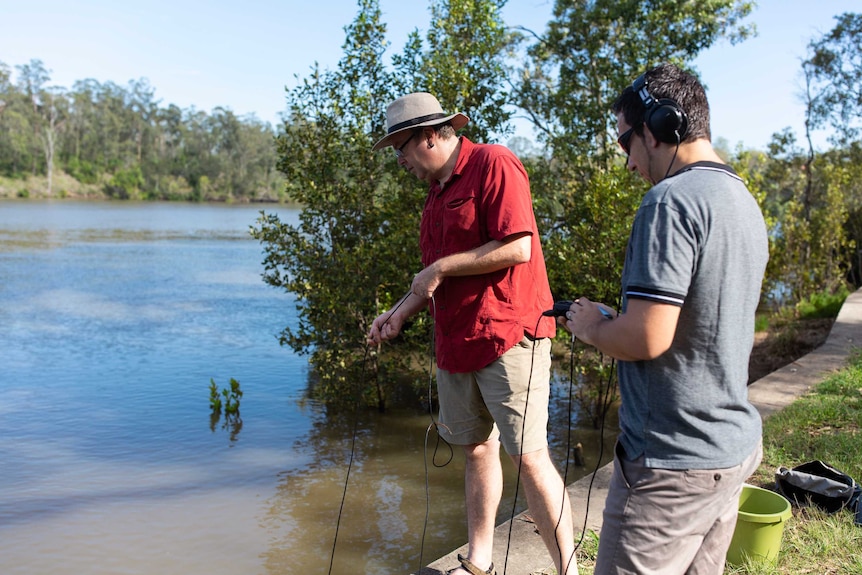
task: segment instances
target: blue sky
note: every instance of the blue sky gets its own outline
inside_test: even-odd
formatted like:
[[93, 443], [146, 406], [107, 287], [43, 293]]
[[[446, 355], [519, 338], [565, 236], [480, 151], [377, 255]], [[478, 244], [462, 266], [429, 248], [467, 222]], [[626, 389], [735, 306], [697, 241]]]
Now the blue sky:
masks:
[[[296, 85], [295, 75], [306, 76], [315, 61], [325, 68], [334, 68], [341, 55], [345, 27], [357, 13], [356, 0], [253, 0], [237, 1], [139, 0], [133, 3], [114, 0], [0, 0], [0, 61], [13, 68], [39, 58], [51, 72], [52, 84], [70, 89], [75, 81], [88, 78], [125, 85], [132, 79], [148, 79], [162, 105], [170, 104], [207, 111], [222, 105], [240, 115], [252, 114], [274, 124], [284, 107], [284, 88]], [[712, 111], [713, 137], [762, 149], [773, 133], [790, 126], [802, 138], [803, 108], [800, 99], [800, 66], [809, 40], [832, 29], [835, 15], [862, 10], [859, 0], [762, 0], [749, 19], [757, 25], [759, 36], [734, 47], [723, 41], [703, 54], [694, 62], [708, 88]], [[379, 0], [393, 51], [400, 51], [407, 33], [416, 28], [424, 33], [430, 15], [424, 0]], [[541, 31], [550, 17], [553, 0], [510, 0], [503, 13], [507, 23]], [[533, 137], [526, 123], [518, 123], [518, 135]], [[825, 142], [826, 133], [819, 133], [814, 140], [818, 146]]]

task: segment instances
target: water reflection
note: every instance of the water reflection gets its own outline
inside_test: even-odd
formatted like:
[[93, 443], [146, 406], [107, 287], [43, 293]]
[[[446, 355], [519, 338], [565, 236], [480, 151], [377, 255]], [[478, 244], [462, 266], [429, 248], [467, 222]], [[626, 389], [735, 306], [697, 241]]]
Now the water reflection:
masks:
[[[278, 573], [287, 560], [307, 567], [328, 565], [335, 544], [334, 573], [406, 572], [419, 564], [419, 553], [426, 509], [424, 452], [423, 441], [430, 418], [410, 413], [375, 414], [360, 413], [353, 461], [342, 510], [340, 505], [344, 491], [351, 451], [351, 417], [335, 420], [320, 420], [300, 448], [314, 454], [314, 463], [304, 469], [287, 472], [280, 477], [276, 493], [269, 502], [268, 526], [284, 534], [265, 556], [268, 572]], [[454, 537], [463, 536], [463, 529], [453, 530], [448, 515], [455, 514], [455, 524], [462, 523], [460, 505], [452, 505], [453, 492], [460, 493], [464, 464], [457, 456], [448, 467], [438, 468], [429, 465], [427, 477], [431, 494], [431, 509], [425, 545], [427, 564], [448, 548]]]
[[[432, 430], [426, 447], [425, 436], [431, 421], [430, 415], [404, 411], [384, 414], [366, 412], [320, 418], [296, 449], [310, 454], [309, 466], [281, 473], [275, 495], [267, 501], [265, 524], [270, 534], [277, 533], [264, 557], [269, 574], [285, 573], [288, 565], [316, 571], [327, 569], [334, 550], [333, 573], [412, 572], [466, 542], [466, 519], [463, 504], [464, 456], [457, 446], [449, 463], [444, 466], [434, 466], [450, 459], [447, 444], [438, 445]], [[558, 380], [552, 391], [550, 436], [552, 456], [570, 482], [595, 470], [602, 430], [586, 430], [567, 425], [569, 384]], [[513, 500], [517, 476], [508, 457], [501, 453], [505, 478], [504, 496], [498, 511], [498, 524], [525, 509], [522, 489], [517, 503]], [[566, 441], [571, 447], [580, 442], [585, 447], [586, 465], [577, 468], [570, 453], [566, 462]], [[610, 460], [615, 433], [615, 422], [609, 419], [602, 464]], [[358, 417], [354, 462], [348, 479], [353, 418]]]
[[[246, 235], [258, 208], [190, 205], [0, 202], [0, 364], [5, 368], [0, 409], [0, 462], [0, 571], [3, 575], [44, 573], [229, 575], [325, 572], [335, 548], [333, 573], [395, 573], [412, 571], [461, 545], [466, 538], [463, 498], [464, 457], [459, 449], [445, 468], [430, 464], [435, 436], [427, 452], [424, 445], [430, 414], [419, 411], [328, 412], [302, 397], [309, 381], [306, 360], [277, 345], [277, 333], [297, 320], [293, 297], [262, 284], [260, 247]], [[589, 472], [596, 464], [600, 433], [584, 427], [576, 408], [569, 417], [566, 376], [553, 386], [550, 433], [552, 458], [563, 470], [567, 443], [585, 445], [586, 467], [568, 466], [568, 482]], [[206, 390], [210, 380], [243, 382], [242, 419], [211, 419]], [[497, 521], [505, 521], [524, 504], [514, 502], [515, 471], [505, 457], [505, 493]], [[357, 432], [353, 464], [341, 510], [355, 424]], [[609, 460], [614, 433], [605, 434], [605, 461]], [[436, 462], [447, 460], [448, 452], [440, 451]]]

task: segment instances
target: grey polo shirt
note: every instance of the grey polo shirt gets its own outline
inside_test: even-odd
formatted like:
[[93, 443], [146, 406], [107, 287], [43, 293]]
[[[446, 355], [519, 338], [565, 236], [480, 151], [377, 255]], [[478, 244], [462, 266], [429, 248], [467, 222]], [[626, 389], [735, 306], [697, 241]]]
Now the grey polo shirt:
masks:
[[621, 443], [629, 459], [644, 455], [647, 467], [675, 469], [707, 469], [732, 467], [742, 462], [761, 438], [761, 418], [747, 396], [748, 362], [753, 342], [755, 314], [768, 255], [767, 229], [758, 205], [739, 177], [727, 166], [706, 162], [694, 164], [655, 185], [645, 196], [633, 222], [622, 279], [624, 312], [629, 299], [641, 299], [681, 306], [679, 321], [671, 348], [659, 358], [647, 361], [619, 362]]

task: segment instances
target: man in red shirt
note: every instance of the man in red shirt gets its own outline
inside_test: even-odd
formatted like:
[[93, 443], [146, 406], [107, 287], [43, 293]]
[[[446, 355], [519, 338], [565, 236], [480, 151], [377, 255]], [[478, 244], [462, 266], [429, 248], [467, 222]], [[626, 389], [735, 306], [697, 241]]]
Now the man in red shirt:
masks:
[[426, 93], [412, 93], [396, 100], [387, 107], [387, 135], [373, 146], [374, 151], [392, 145], [400, 165], [430, 185], [419, 231], [423, 268], [414, 278], [406, 301], [375, 318], [367, 338], [374, 345], [397, 336], [406, 320], [427, 307], [434, 318], [438, 388], [440, 407], [438, 432], [450, 443], [463, 446], [466, 456], [466, 500], [469, 552], [451, 573], [493, 573], [492, 551], [496, 512], [501, 498], [503, 481], [499, 453], [501, 442], [520, 473], [531, 514], [560, 574], [576, 575], [571, 508], [565, 487], [548, 454], [547, 435], [551, 337], [555, 334], [555, 322], [541, 313], [553, 305], [531, 199], [528, 177], [518, 158], [504, 146], [473, 143], [455, 133], [470, 120], [461, 113], [446, 115], [435, 97]]

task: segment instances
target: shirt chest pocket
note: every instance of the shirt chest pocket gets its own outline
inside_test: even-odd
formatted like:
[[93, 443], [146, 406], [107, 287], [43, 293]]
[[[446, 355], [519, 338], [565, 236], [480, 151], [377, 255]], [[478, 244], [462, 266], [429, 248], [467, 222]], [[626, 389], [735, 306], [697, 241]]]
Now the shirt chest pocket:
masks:
[[442, 212], [443, 243], [446, 254], [456, 253], [472, 249], [484, 243], [479, 223], [478, 203], [475, 194], [452, 199], [443, 205]]

